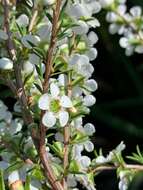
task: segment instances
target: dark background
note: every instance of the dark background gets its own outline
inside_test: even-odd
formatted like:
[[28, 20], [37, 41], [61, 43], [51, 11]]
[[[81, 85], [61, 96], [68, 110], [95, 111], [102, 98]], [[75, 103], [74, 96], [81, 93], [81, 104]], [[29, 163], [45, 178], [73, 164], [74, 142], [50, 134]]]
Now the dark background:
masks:
[[[95, 124], [96, 130], [95, 138], [92, 140], [95, 142], [95, 146], [97, 150], [102, 147], [105, 154], [114, 148], [123, 140], [126, 145], [126, 149], [124, 152], [124, 156], [129, 155], [133, 152], [136, 152], [136, 145], [138, 144], [143, 151], [143, 86], [143, 55], [135, 54], [130, 57], [126, 57], [124, 49], [120, 48], [119, 43], [120, 35], [109, 35], [108, 28], [109, 24], [105, 20], [106, 11], [102, 11], [98, 16], [98, 18], [101, 24], [101, 28], [95, 29], [99, 36], [99, 40], [96, 46], [98, 50], [98, 57], [93, 64], [95, 67], [95, 76], [94, 76], [98, 83], [99, 87], [95, 94], [97, 101], [96, 105], [92, 109], [91, 115], [89, 119], [91, 121]], [[116, 172], [103, 172], [96, 178], [97, 190], [118, 190], [118, 182], [116, 179]], [[143, 175], [139, 175], [134, 181], [131, 185], [130, 190], [143, 190]], [[128, 9], [135, 5], [139, 5], [143, 8], [143, 0], [128, 0]]]

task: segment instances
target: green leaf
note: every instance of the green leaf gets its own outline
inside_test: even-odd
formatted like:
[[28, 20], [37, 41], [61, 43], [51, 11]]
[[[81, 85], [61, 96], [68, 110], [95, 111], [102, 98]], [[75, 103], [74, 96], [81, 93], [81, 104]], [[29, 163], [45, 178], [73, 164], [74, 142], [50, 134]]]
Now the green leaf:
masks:
[[30, 189], [30, 185], [31, 177], [28, 175], [27, 174], [26, 178], [24, 190], [29, 190]]
[[71, 173], [76, 174], [81, 174], [82, 172], [81, 173], [79, 165], [76, 160], [71, 160], [68, 171]]
[[10, 166], [5, 170], [6, 173], [10, 173], [21, 168], [24, 164], [24, 162], [22, 161], [18, 161], [16, 162]]
[[40, 181], [45, 179], [45, 178], [42, 171], [41, 170], [40, 166], [37, 165], [32, 171], [31, 175], [33, 176], [31, 177], [34, 177], [39, 180], [40, 180]]
[[32, 72], [25, 77], [24, 81], [24, 85], [27, 85], [27, 83], [31, 83], [34, 79], [34, 69]]
[[48, 144], [48, 145], [52, 150], [55, 154], [61, 158], [63, 158], [63, 144], [60, 142], [54, 142], [53, 145]]
[[88, 136], [83, 133], [79, 131], [76, 131], [75, 135], [72, 137], [70, 144], [73, 144], [82, 143], [88, 140], [90, 138]]
[[0, 190], [6, 190], [5, 187], [4, 179], [3, 175], [3, 171], [1, 169], [0, 171]]

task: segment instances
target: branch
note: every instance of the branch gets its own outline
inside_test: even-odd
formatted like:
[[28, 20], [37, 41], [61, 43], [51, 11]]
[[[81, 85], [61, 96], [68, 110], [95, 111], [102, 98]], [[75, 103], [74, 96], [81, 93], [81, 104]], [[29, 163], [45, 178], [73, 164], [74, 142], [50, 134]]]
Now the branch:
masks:
[[43, 86], [43, 91], [44, 93], [47, 92], [49, 83], [49, 79], [51, 74], [52, 63], [53, 59], [53, 55], [56, 43], [57, 38], [58, 28], [59, 27], [58, 24], [60, 13], [60, 9], [62, 0], [57, 0], [56, 2], [56, 6], [55, 10], [53, 14], [52, 30], [51, 38], [50, 43], [50, 44], [47, 54], [46, 68], [45, 73], [45, 78]]
[[[53, 190], [63, 190], [63, 188], [61, 184], [57, 179], [56, 175], [55, 175], [52, 167], [51, 166], [51, 162], [49, 158], [48, 157], [45, 144], [46, 132], [45, 127], [42, 123], [42, 118], [45, 112], [43, 111], [41, 112], [40, 129], [40, 140], [39, 151], [40, 159], [45, 170], [45, 173], [50, 183], [53, 188]], [[45, 77], [43, 85], [43, 93], [46, 93], [48, 89], [49, 84], [49, 80], [51, 73], [52, 64], [53, 60], [53, 55], [56, 43], [57, 36], [58, 30], [58, 24], [60, 12], [61, 2], [62, 2], [61, 0], [57, 0], [55, 9], [53, 13], [52, 31], [51, 38], [49, 48], [47, 54], [46, 68], [45, 73]]]
[[[99, 166], [92, 170], [94, 173], [99, 172], [113, 170], [115, 170], [119, 168], [119, 166]], [[127, 169], [139, 171], [143, 171], [143, 165], [138, 165], [134, 164], [136, 165], [130, 164], [125, 164], [123, 165], [124, 169]]]
[[30, 125], [28, 124], [33, 123], [33, 119], [30, 112], [28, 108], [27, 100], [23, 84], [22, 79], [20, 66], [17, 62], [16, 50], [15, 49], [14, 44], [11, 38], [11, 34], [9, 24], [10, 19], [9, 16], [9, 1], [7, 0], [3, 0], [4, 14], [4, 29], [6, 32], [8, 36], [7, 45], [8, 50], [10, 57], [13, 62], [14, 71], [16, 80], [16, 94], [18, 98], [22, 109], [23, 115], [24, 120], [25, 124]]
[[[70, 126], [68, 123], [64, 128], [64, 158], [63, 162], [64, 168], [64, 174], [65, 174], [67, 169], [69, 165], [69, 149], [70, 133]], [[67, 190], [68, 189], [67, 184], [67, 176], [64, 176], [63, 180], [63, 184], [64, 190]], [[71, 91], [72, 93], [71, 88], [71, 82], [69, 78], [68, 87], [68, 96], [71, 97]]]
[[28, 29], [29, 32], [31, 32], [36, 22], [36, 19], [38, 15], [38, 8], [36, 7], [34, 7], [33, 12], [32, 19], [31, 17], [30, 23]]

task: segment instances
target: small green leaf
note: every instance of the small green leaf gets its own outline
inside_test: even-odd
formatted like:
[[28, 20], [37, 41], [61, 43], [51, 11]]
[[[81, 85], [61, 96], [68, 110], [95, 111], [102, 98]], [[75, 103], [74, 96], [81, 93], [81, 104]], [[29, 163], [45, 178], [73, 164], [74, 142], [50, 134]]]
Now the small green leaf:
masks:
[[3, 171], [1, 169], [0, 171], [0, 190], [6, 190], [5, 187], [4, 179], [3, 175]]
[[27, 174], [26, 178], [24, 190], [29, 190], [30, 189], [30, 185], [31, 177], [28, 175]]

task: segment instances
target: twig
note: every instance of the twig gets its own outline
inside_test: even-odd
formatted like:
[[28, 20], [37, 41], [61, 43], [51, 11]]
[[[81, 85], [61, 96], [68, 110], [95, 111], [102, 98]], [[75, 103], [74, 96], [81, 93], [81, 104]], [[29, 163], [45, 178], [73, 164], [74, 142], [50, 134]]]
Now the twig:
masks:
[[[99, 172], [111, 170], [115, 170], [119, 168], [119, 166], [97, 166], [96, 168], [92, 170], [94, 173]], [[134, 164], [136, 165], [130, 164], [124, 164], [123, 167], [125, 169], [127, 169], [139, 171], [143, 171], [143, 165], [138, 165]]]
[[36, 7], [34, 7], [33, 12], [32, 19], [31, 17], [30, 23], [28, 29], [29, 32], [31, 32], [35, 24], [37, 16], [38, 16], [38, 8]]
[[[64, 175], [69, 165], [69, 149], [70, 133], [70, 126], [68, 123], [64, 128], [64, 158], [63, 162], [64, 168]], [[63, 184], [64, 190], [67, 190], [68, 189], [67, 184], [67, 176], [64, 176], [63, 180]], [[71, 83], [70, 85], [71, 82], [69, 78], [68, 87], [68, 96], [71, 97]]]
[[49, 83], [49, 79], [51, 74], [51, 70], [53, 58], [53, 55], [56, 43], [57, 35], [59, 27], [58, 24], [60, 14], [61, 2], [62, 2], [61, 0], [57, 0], [56, 2], [56, 6], [55, 10], [53, 14], [52, 30], [51, 38], [50, 43], [50, 44], [47, 55], [46, 67], [45, 74], [45, 78], [43, 86], [43, 89], [44, 93], [47, 92]]
[[[51, 73], [52, 63], [53, 59], [53, 55], [56, 43], [58, 28], [59, 15], [60, 15], [61, 0], [57, 0], [55, 9], [53, 13], [52, 31], [52, 33], [49, 48], [47, 54], [46, 69], [45, 73], [45, 77], [43, 85], [43, 93], [46, 93], [48, 89], [49, 84], [49, 80]], [[46, 149], [45, 144], [45, 140], [46, 132], [45, 127], [42, 122], [42, 118], [45, 112], [43, 110], [41, 113], [40, 130], [40, 140], [39, 151], [41, 161], [45, 169], [45, 173], [49, 180], [51, 185], [53, 188], [53, 190], [64, 190], [61, 184], [57, 179], [51, 166], [50, 160], [49, 160]]]
[[14, 70], [16, 81], [16, 89], [17, 93], [16, 94], [19, 99], [21, 107], [23, 112], [23, 116], [25, 123], [26, 124], [28, 125], [33, 122], [33, 119], [29, 110], [28, 111], [28, 107], [26, 95], [24, 89], [23, 83], [22, 81], [21, 70], [19, 64], [18, 65], [17, 60], [16, 51], [13, 42], [11, 38], [11, 33], [9, 29], [9, 1], [7, 0], [3, 0], [4, 12], [4, 29], [6, 32], [8, 36], [7, 45], [9, 54], [13, 62]]

